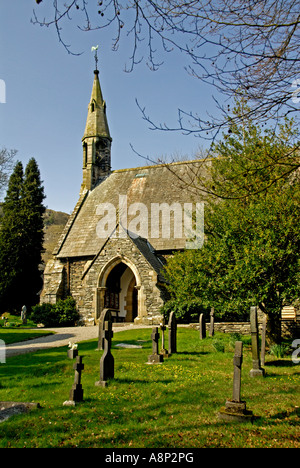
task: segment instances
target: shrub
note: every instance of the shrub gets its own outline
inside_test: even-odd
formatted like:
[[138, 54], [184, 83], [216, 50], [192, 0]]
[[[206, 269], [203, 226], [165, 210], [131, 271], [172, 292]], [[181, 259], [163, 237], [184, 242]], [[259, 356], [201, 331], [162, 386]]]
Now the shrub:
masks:
[[78, 319], [79, 319], [79, 315], [76, 306], [76, 301], [71, 297], [69, 297], [64, 300], [59, 300], [55, 306], [56, 315], [59, 317], [59, 326], [73, 326]]
[[30, 316], [31, 320], [33, 320], [36, 324], [41, 323], [42, 323], [47, 327], [53, 327], [57, 326], [57, 323], [58, 319], [56, 315], [55, 309], [55, 305], [47, 303], [43, 303], [32, 307], [32, 310]]
[[60, 300], [55, 304], [40, 304], [32, 307], [32, 311], [30, 317], [35, 323], [43, 323], [47, 327], [54, 327], [73, 326], [79, 318], [79, 315], [76, 306], [76, 301], [71, 297], [69, 297], [64, 300]]

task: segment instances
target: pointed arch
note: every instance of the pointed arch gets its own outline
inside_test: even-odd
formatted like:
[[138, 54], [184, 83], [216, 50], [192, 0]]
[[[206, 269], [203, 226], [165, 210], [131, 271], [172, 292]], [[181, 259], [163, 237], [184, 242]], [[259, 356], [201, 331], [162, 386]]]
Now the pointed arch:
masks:
[[[132, 273], [134, 279], [135, 284], [134, 286], [136, 295], [135, 299], [137, 306], [137, 319], [145, 315], [145, 299], [141, 282], [141, 276], [136, 266], [129, 258], [119, 255], [114, 257], [102, 267], [99, 273], [97, 281], [96, 296], [96, 305], [95, 318], [98, 319], [102, 311], [105, 307], [105, 300], [108, 283], [109, 276], [118, 265], [122, 264], [129, 268]], [[132, 284], [130, 280], [127, 286], [126, 293], [122, 296], [128, 301], [129, 288]], [[129, 302], [127, 302], [125, 306], [129, 306]], [[131, 300], [131, 308], [132, 306], [133, 300]], [[128, 311], [127, 307], [124, 309]], [[130, 292], [133, 293], [133, 290]]]

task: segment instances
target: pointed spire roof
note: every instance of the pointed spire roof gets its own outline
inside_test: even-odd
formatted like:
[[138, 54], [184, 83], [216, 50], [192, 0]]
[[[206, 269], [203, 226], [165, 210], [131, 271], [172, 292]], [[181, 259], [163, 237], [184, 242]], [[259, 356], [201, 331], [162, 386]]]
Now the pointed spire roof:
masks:
[[103, 98], [100, 85], [99, 78], [99, 71], [95, 69], [94, 74], [94, 79], [91, 97], [88, 109], [88, 113], [86, 125], [84, 135], [82, 140], [88, 137], [93, 137], [98, 136], [107, 138], [111, 140], [107, 119], [106, 114], [106, 104]]

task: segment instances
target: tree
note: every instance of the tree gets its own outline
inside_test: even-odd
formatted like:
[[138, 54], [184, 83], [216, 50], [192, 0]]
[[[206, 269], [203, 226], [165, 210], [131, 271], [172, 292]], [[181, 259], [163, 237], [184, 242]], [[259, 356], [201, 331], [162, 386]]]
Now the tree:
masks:
[[[124, 37], [131, 38], [130, 62], [127, 71], [133, 70], [134, 66], [142, 61], [147, 52], [146, 62], [153, 71], [162, 65], [164, 52], [180, 51], [190, 60], [187, 71], [202, 82], [208, 83], [220, 91], [222, 96], [247, 96], [250, 107], [248, 116], [259, 122], [266, 122], [271, 118], [278, 119], [288, 114], [299, 116], [300, 64], [299, 35], [300, 18], [298, 1], [294, 0], [249, 0], [245, 2], [233, 0], [208, 0], [184, 2], [180, 0], [138, 0], [122, 2], [115, 0], [103, 0], [96, 5], [84, 0], [55, 0], [49, 11], [46, 5], [43, 20], [39, 20], [35, 11], [33, 21], [37, 24], [55, 27], [60, 41], [69, 52], [72, 52], [63, 37], [63, 27], [67, 19], [77, 23], [82, 32], [107, 28], [115, 28], [113, 35], [113, 48], [117, 49]], [[179, 110], [177, 129], [188, 133], [195, 133], [207, 138], [215, 138], [219, 131], [230, 124], [227, 103], [216, 103], [222, 114], [221, 118], [201, 116], [194, 111]], [[162, 130], [170, 130], [169, 126], [153, 123], [142, 108], [144, 117], [153, 127]], [[43, 0], [36, 0], [38, 4]]]
[[35, 304], [37, 301], [37, 295], [42, 287], [42, 281], [41, 274], [39, 267], [42, 263], [41, 255], [43, 250], [44, 234], [44, 223], [43, 216], [45, 212], [43, 201], [45, 197], [44, 193], [44, 189], [41, 182], [40, 173], [36, 160], [32, 157], [29, 161], [26, 167], [23, 189], [23, 213], [25, 222], [24, 229], [24, 237], [26, 237], [26, 247], [24, 253], [26, 275], [24, 275], [24, 281], [23, 294], [28, 304]]
[[26, 167], [24, 178], [22, 162], [17, 163], [10, 178], [7, 193], [3, 205], [3, 217], [0, 232], [0, 307], [2, 311], [9, 310], [19, 310], [23, 304], [30, 306], [37, 302], [37, 294], [41, 287], [41, 275], [38, 268], [41, 263], [41, 253], [43, 241], [43, 214], [45, 209], [43, 205], [44, 194], [40, 179], [40, 174], [35, 160], [31, 159]]
[[[290, 142], [294, 134], [293, 126], [288, 121], [280, 130], [278, 136], [274, 139], [274, 132], [263, 132], [249, 121], [242, 127], [234, 126], [230, 135], [226, 135], [224, 140], [214, 147], [219, 157], [212, 162], [211, 178], [207, 179], [206, 186], [210, 194], [215, 184], [222, 197], [208, 196], [205, 213], [205, 231], [206, 239], [203, 249], [195, 251], [190, 250], [176, 255], [167, 263], [166, 275], [170, 285], [170, 294], [178, 301], [197, 300], [205, 307], [215, 307], [220, 315], [236, 316], [249, 312], [250, 305], [257, 305], [268, 315], [268, 337], [271, 342], [280, 342], [280, 316], [283, 305], [288, 304], [299, 297], [300, 289], [300, 193], [299, 180], [296, 174], [286, 174], [284, 164], [277, 167], [276, 174], [270, 171], [270, 164], [280, 153], [289, 154], [292, 149]], [[268, 190], [260, 191], [258, 186], [270, 183]], [[264, 161], [262, 168], [260, 161]]]
[[23, 171], [23, 166], [21, 162], [17, 162], [13, 172], [9, 180], [8, 188], [3, 205], [3, 216], [0, 231], [0, 269], [1, 273], [0, 280], [0, 303], [1, 311], [5, 311], [9, 306], [11, 296], [16, 296], [15, 285], [20, 283], [22, 274], [22, 256], [24, 249], [22, 232], [24, 219], [22, 213], [22, 198], [23, 180], [24, 176]]
[[16, 150], [7, 150], [6, 148], [2, 148], [0, 151], [0, 195], [7, 185], [8, 180], [10, 171], [12, 170], [13, 161], [15, 156], [17, 152]]

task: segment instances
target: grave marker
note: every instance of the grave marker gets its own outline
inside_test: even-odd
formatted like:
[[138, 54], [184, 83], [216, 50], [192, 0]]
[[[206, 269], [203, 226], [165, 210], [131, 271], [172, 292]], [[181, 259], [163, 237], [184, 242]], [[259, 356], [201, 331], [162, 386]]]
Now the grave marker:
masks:
[[257, 307], [250, 307], [250, 317], [251, 335], [252, 357], [252, 364], [253, 368], [250, 371], [250, 376], [253, 377], [260, 376], [264, 376], [265, 372], [263, 368], [261, 368], [260, 358], [259, 351], [259, 335], [258, 331], [257, 312]]
[[100, 360], [100, 380], [95, 383], [96, 386], [103, 386], [103, 387], [107, 386], [107, 380], [114, 378], [114, 358], [111, 352], [111, 342], [113, 335], [112, 326], [112, 322], [113, 321], [109, 320], [104, 322], [104, 328], [103, 336], [104, 346], [104, 352]]
[[264, 315], [262, 323], [261, 342], [261, 365], [264, 366], [265, 364], [265, 357], [266, 339], [266, 333], [267, 317], [268, 316]]
[[166, 329], [165, 321], [164, 317], [163, 320], [160, 326], [160, 328], [162, 332], [162, 346], [160, 352], [161, 356], [162, 354], [164, 358], [168, 358], [169, 356], [168, 350], [165, 347], [164, 333]]
[[214, 308], [211, 308], [210, 315], [210, 326], [209, 335], [210, 337], [214, 336], [214, 315], [215, 313]]
[[163, 361], [163, 356], [159, 354], [159, 349], [158, 351], [159, 346], [158, 341], [159, 343], [159, 338], [158, 327], [153, 327], [151, 336], [152, 342], [152, 355], [148, 355], [148, 364], [155, 364], [162, 363]]
[[253, 416], [253, 412], [246, 410], [246, 403], [243, 401], [241, 401], [241, 375], [243, 356], [243, 344], [240, 340], [235, 343], [235, 352], [233, 360], [234, 371], [233, 376], [233, 394], [232, 399], [227, 400], [224, 407], [223, 407], [218, 414], [219, 418], [228, 421], [237, 421], [239, 422], [252, 420]]
[[169, 355], [176, 353], [177, 353], [177, 325], [176, 316], [174, 311], [172, 311], [170, 315], [168, 324], [169, 336]]
[[104, 350], [104, 325], [106, 321], [112, 321], [112, 318], [111, 313], [109, 309], [103, 309], [100, 316], [99, 323], [98, 343], [98, 350]]
[[206, 325], [205, 318], [203, 313], [201, 313], [199, 317], [199, 332], [200, 340], [206, 338]]
[[81, 377], [82, 371], [84, 368], [84, 366], [82, 362], [83, 357], [81, 356], [76, 356], [76, 361], [73, 366], [73, 368], [75, 371], [74, 383], [72, 387], [70, 392], [70, 396], [69, 400], [64, 402], [63, 405], [66, 406], [72, 406], [79, 402], [83, 401], [83, 391], [81, 383]]

